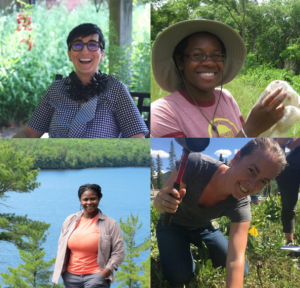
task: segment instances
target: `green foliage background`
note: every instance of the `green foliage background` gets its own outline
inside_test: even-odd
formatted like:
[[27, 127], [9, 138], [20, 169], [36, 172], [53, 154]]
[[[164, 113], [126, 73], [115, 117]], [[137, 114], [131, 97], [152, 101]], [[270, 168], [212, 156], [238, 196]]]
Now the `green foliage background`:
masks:
[[[45, 261], [44, 258], [46, 252], [42, 246], [46, 241], [49, 232], [45, 232], [49, 229], [50, 225], [44, 222], [28, 220], [25, 216], [20, 222], [26, 227], [28, 240], [26, 243], [28, 245], [26, 250], [19, 249], [19, 252], [21, 259], [24, 263], [15, 268], [9, 267], [7, 268], [10, 273], [0, 273], [2, 277], [2, 282], [7, 285], [10, 285], [5, 287], [31, 288], [29, 287], [48, 288], [53, 287], [62, 288], [65, 286], [61, 284], [54, 285], [48, 283], [53, 273], [52, 269], [55, 262], [55, 258], [53, 258], [49, 261]], [[0, 217], [4, 215], [4, 218], [0, 218], [0, 221], [11, 216], [11, 214], [0, 215]], [[25, 226], [25, 221], [28, 222]], [[22, 218], [20, 216], [16, 218]]]
[[[167, 27], [175, 23], [183, 20], [200, 18], [220, 21], [234, 28], [240, 35], [246, 44], [247, 52], [256, 55], [256, 60], [251, 62], [261, 65], [265, 65], [265, 63], [271, 63], [272, 67], [281, 69], [285, 67], [291, 68], [299, 75], [299, 68], [300, 57], [299, 49], [300, 41], [300, 24], [297, 19], [300, 12], [300, 0], [275, 0], [265, 1], [247, 0], [176, 0], [172, 1], [152, 0], [151, 19], [151, 40], [154, 41], [158, 33]], [[289, 60], [295, 60], [292, 64]]]
[[[52, 273], [50, 270], [55, 260], [54, 258], [47, 262], [43, 260], [45, 253], [41, 246], [46, 240], [47, 234], [45, 234], [46, 230], [50, 227], [50, 224], [38, 221], [33, 221], [24, 216], [18, 216], [14, 214], [0, 213], [0, 242], [5, 241], [16, 245], [19, 250], [21, 258], [25, 263], [20, 265], [16, 268], [8, 267], [9, 273], [0, 273], [3, 283], [9, 285], [8, 287], [28, 288], [29, 287], [63, 287], [60, 285], [54, 286], [49, 284], [49, 278]], [[16, 151], [9, 143], [13, 141], [0, 141], [0, 200], [6, 197], [5, 193], [11, 191], [21, 193], [29, 193], [40, 185], [36, 180], [39, 170], [33, 170], [34, 159], [20, 151]], [[5, 204], [0, 202], [0, 206]]]
[[5, 192], [10, 191], [17, 191], [20, 193], [27, 193], [37, 188], [40, 184], [37, 182], [35, 182], [39, 171], [37, 170], [32, 170], [32, 168], [34, 161], [31, 157], [21, 152], [16, 152], [11, 146], [8, 141], [0, 142], [0, 199], [4, 196]]
[[[136, 217], [131, 213], [127, 218], [125, 223], [120, 217], [120, 226], [125, 244], [125, 258], [123, 262], [120, 266], [115, 276], [116, 282], [120, 282], [119, 288], [138, 288], [140, 287], [145, 288], [149, 288], [150, 274], [150, 266], [149, 264], [150, 258], [142, 263], [142, 267], [137, 265], [134, 260], [140, 257], [140, 253], [147, 251], [150, 247], [150, 237], [145, 238], [143, 242], [139, 244], [136, 244], [135, 239], [137, 235], [138, 231], [142, 226], [142, 222], [138, 223], [139, 222], [138, 215]], [[145, 272], [142, 275], [141, 272]]]
[[[119, 63], [116, 68], [118, 72], [115, 76], [127, 85], [132, 92], [150, 92], [150, 33], [149, 29], [150, 17], [149, 4], [145, 5], [138, 1], [133, 7], [133, 37], [132, 45], [128, 48], [131, 52], [131, 62], [127, 55], [127, 51], [116, 46], [110, 47], [108, 42], [109, 28], [109, 11], [105, 1], [102, 5], [100, 10], [97, 14], [93, 1], [89, 1], [82, 6], [70, 12], [62, 5], [58, 6], [54, 5], [49, 11], [45, 7], [45, 1], [38, 5], [34, 5], [32, 15], [32, 31], [16, 31], [17, 24], [16, 17], [17, 11], [7, 15], [6, 11], [0, 11], [0, 124], [6, 124], [10, 121], [27, 121], [49, 86], [54, 80], [56, 74], [61, 74], [65, 77], [74, 69], [72, 63], [68, 61], [66, 40], [69, 33], [74, 27], [82, 23], [95, 23], [102, 29], [106, 42], [106, 53], [104, 61], [100, 63], [100, 70], [105, 73], [109, 73], [108, 69], [110, 53], [119, 59]], [[29, 34], [35, 42], [35, 47], [30, 51], [25, 43], [19, 42], [23, 38], [28, 38]]]
[[41, 141], [40, 139], [3, 139], [2, 141], [9, 142], [13, 149], [19, 152], [24, 156], [32, 157], [34, 160], [33, 168], [48, 169], [78, 169], [94, 167], [124, 167], [128, 166], [135, 167], [150, 167], [150, 139], [103, 139], [100, 141], [96, 139], [45, 139]]

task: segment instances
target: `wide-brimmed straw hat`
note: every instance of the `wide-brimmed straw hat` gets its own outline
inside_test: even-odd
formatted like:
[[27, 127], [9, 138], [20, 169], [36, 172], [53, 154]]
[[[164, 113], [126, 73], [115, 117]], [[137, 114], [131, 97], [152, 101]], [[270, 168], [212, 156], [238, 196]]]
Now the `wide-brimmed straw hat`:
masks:
[[[152, 68], [156, 81], [161, 88], [171, 93], [185, 86], [179, 71], [174, 63], [173, 56], [174, 50], [178, 43], [187, 36], [197, 32], [208, 32], [217, 36], [223, 43], [226, 49], [226, 59], [223, 68], [223, 79], [222, 84], [226, 84], [235, 78], [241, 69], [245, 61], [246, 55], [246, 48], [242, 39], [234, 29], [227, 25], [218, 21], [202, 19], [196, 19], [179, 22], [169, 27], [158, 35], [153, 46], [152, 53]], [[217, 86], [221, 85], [221, 79], [217, 85]]]

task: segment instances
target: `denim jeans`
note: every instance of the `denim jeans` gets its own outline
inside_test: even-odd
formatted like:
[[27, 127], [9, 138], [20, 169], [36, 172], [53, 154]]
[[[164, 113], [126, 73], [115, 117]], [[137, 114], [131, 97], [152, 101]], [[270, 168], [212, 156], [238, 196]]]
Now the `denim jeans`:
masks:
[[281, 194], [282, 206], [281, 221], [282, 219], [283, 231], [285, 233], [293, 233], [294, 231], [295, 219], [295, 215], [297, 207], [298, 195], [300, 183], [300, 147], [291, 152], [286, 158], [288, 165], [276, 178], [279, 190]]
[[78, 275], [70, 273], [67, 271], [65, 271], [62, 276], [62, 277], [64, 281], [64, 286], [67, 288], [110, 288], [110, 280], [106, 279], [103, 278], [100, 273], [88, 274], [82, 275]]
[[[198, 247], [202, 247], [202, 242], [203, 240], [209, 250], [211, 259], [214, 265], [218, 267], [226, 267], [226, 260], [228, 249], [228, 240], [219, 230], [215, 230], [211, 227], [202, 228], [198, 228], [194, 230], [189, 229], [186, 227], [177, 225], [172, 223], [167, 227], [163, 227], [161, 220], [159, 220], [156, 230], [159, 251], [160, 253], [160, 261], [164, 276], [173, 286], [187, 284], [194, 276], [194, 263], [190, 247], [191, 243]], [[248, 275], [248, 265], [245, 260], [244, 275]]]

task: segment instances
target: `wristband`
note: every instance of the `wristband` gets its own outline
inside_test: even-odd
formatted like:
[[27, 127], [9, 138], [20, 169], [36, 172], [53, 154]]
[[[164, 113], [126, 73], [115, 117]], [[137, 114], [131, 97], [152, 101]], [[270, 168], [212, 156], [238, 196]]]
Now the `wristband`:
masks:
[[248, 138], [243, 128], [241, 130], [245, 138]]

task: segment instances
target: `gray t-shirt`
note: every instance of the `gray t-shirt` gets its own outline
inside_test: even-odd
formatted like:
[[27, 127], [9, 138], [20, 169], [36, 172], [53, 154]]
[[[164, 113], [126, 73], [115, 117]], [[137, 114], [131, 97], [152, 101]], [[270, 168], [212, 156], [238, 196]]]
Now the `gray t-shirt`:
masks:
[[[243, 222], [251, 220], [250, 205], [250, 196], [248, 196], [238, 200], [231, 196], [209, 208], [203, 209], [198, 207], [197, 203], [200, 196], [218, 168], [223, 163], [200, 153], [191, 153], [188, 158], [188, 162], [186, 166], [182, 181], [187, 185], [186, 190], [186, 194], [175, 213], [174, 213], [171, 222], [182, 226], [195, 227], [207, 227], [211, 222], [211, 220], [224, 216], [230, 217], [231, 222]], [[180, 159], [176, 160], [177, 171], [179, 169]]]

